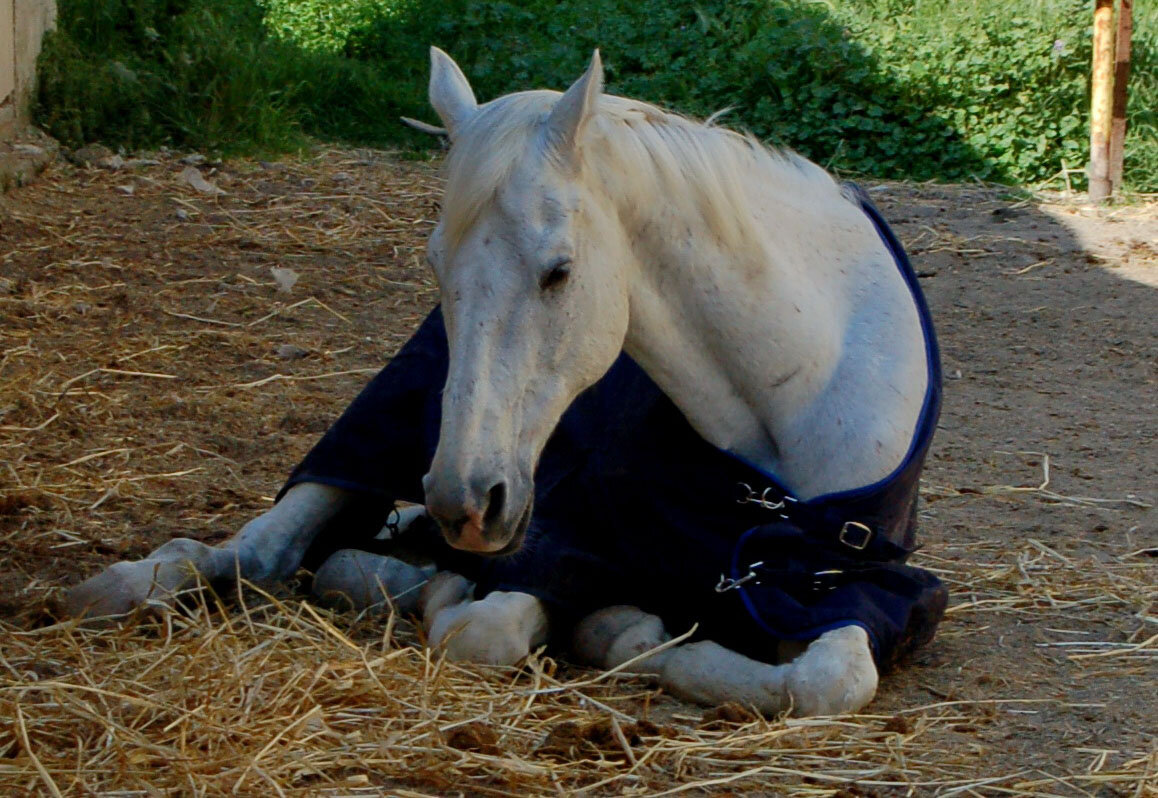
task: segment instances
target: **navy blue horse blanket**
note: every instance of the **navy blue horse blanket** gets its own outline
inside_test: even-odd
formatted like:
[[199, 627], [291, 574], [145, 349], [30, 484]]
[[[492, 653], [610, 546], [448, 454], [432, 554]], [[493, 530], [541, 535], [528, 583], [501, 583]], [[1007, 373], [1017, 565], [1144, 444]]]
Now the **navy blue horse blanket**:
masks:
[[[904, 563], [915, 547], [918, 478], [937, 422], [941, 392], [939, 355], [926, 303], [902, 247], [863, 193], [860, 200], [908, 283], [921, 318], [930, 363], [929, 386], [912, 445], [903, 463], [887, 479], [861, 488], [799, 501], [770, 474], [704, 441], [636, 363], [623, 354], [601, 380], [577, 398], [546, 445], [536, 472], [535, 507], [524, 547], [510, 556], [494, 558], [453, 550], [429, 524], [408, 537], [438, 564], [477, 582], [476, 598], [494, 590], [516, 590], [541, 597], [552, 616], [552, 627], [567, 630], [584, 615], [606, 606], [627, 603], [658, 615], [675, 634], [699, 622], [699, 635], [758, 660], [773, 659], [776, 639], [811, 639], [830, 629], [855, 623], [868, 631], [877, 665], [886, 666], [931, 638], [947, 603], [947, 590], [933, 574]], [[293, 472], [282, 492], [298, 482], [317, 482], [349, 489], [365, 497], [356, 515], [335, 525], [331, 538], [315, 544], [319, 553], [343, 546], [365, 547], [397, 501], [423, 502], [422, 477], [428, 471], [438, 440], [441, 394], [449, 365], [443, 318], [436, 307], [405, 346], [367, 386]]]

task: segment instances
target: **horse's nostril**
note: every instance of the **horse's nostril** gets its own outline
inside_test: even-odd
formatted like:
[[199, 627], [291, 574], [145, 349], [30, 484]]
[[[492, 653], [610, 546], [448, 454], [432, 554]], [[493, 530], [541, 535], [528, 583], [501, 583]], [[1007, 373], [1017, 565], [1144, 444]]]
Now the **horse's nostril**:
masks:
[[502, 514], [504, 508], [506, 497], [506, 486], [504, 482], [499, 482], [492, 487], [487, 493], [488, 503], [483, 517], [484, 527], [489, 527], [497, 521]]

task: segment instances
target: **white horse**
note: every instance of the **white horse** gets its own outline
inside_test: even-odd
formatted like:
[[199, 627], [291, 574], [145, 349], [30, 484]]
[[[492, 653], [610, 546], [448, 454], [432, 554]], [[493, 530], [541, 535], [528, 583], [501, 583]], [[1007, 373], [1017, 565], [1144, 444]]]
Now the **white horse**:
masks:
[[[434, 47], [429, 97], [450, 138], [445, 205], [427, 252], [439, 282], [450, 352], [438, 448], [424, 482], [426, 508], [452, 546], [495, 555], [517, 550], [530, 518], [535, 465], [560, 417], [577, 396], [602, 376], [623, 349], [636, 360], [706, 441], [773, 475], [801, 501], [877, 483], [899, 468], [911, 448], [930, 381], [930, 357], [913, 293], [870, 219], [825, 171], [798, 156], [770, 151], [753, 139], [602, 92], [603, 72], [597, 52], [585, 74], [564, 93], [533, 90], [479, 104], [458, 65]], [[678, 695], [709, 705], [734, 700], [770, 713], [825, 714], [860, 710], [875, 694], [879, 677], [865, 629], [850, 623], [802, 645], [785, 644], [759, 662], [706, 640], [668, 648], [633, 665]], [[188, 540], [172, 540], [141, 562], [121, 562], [70, 591], [69, 606], [74, 615], [109, 615], [170, 597], [190, 584], [192, 571], [211, 581], [287, 579], [297, 569], [307, 548], [351, 499], [348, 491], [304, 481], [219, 549]], [[547, 637], [548, 618], [541, 601], [526, 593], [496, 592], [472, 602], [466, 580], [444, 572], [426, 586], [419, 604], [432, 642], [457, 659], [513, 665]], [[660, 619], [632, 607], [611, 607], [580, 623], [574, 639], [579, 655], [600, 666], [614, 667], [670, 639]], [[321, 570], [319, 583], [371, 599], [378, 582], [394, 593], [425, 578], [403, 563], [344, 552]]]

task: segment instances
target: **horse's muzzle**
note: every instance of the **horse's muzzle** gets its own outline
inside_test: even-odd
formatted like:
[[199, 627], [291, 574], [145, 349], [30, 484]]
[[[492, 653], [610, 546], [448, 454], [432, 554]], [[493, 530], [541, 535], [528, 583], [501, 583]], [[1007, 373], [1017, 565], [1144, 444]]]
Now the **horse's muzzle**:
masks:
[[[517, 551], [521, 546], [530, 520], [532, 508], [531, 490], [511, 491], [506, 481], [498, 481], [485, 491], [473, 491], [465, 487], [463, 482], [452, 482], [449, 491], [442, 488], [446, 483], [427, 474], [423, 481], [426, 494], [426, 508], [430, 517], [436, 521], [446, 541], [455, 548], [486, 555], [499, 556]], [[520, 503], [512, 505], [512, 499]]]

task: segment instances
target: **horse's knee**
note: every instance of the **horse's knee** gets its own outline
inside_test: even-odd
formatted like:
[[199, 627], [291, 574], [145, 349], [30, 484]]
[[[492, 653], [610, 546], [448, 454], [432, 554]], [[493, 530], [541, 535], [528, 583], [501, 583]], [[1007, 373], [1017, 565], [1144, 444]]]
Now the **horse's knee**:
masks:
[[266, 584], [279, 582], [290, 578], [298, 569], [305, 554], [339, 513], [356, 499], [352, 492], [319, 483], [303, 482], [292, 486], [275, 505], [243, 526], [241, 530], [223, 545], [224, 549], [234, 552], [238, 562], [240, 575], [250, 581]]
[[786, 685], [796, 713], [803, 716], [838, 714], [857, 711], [868, 705], [875, 695], [879, 679], [878, 671], [872, 657], [868, 635], [860, 626], [846, 626], [825, 633], [810, 644], [803, 654], [789, 664]]
[[[605, 608], [590, 614], [578, 624], [573, 635], [572, 647], [577, 655], [586, 662], [603, 668], [614, 668], [660, 645], [670, 639], [661, 619], [657, 616], [646, 613], [634, 606], [619, 605]], [[638, 672], [658, 673], [662, 667], [663, 653], [643, 659], [632, 667]]]
[[423, 569], [395, 558], [359, 550], [343, 549], [330, 556], [316, 572], [312, 589], [313, 595], [322, 601], [348, 605], [360, 610], [390, 601], [400, 612], [408, 614], [417, 611], [419, 604], [419, 589], [433, 574], [433, 568]]
[[547, 631], [547, 616], [540, 600], [528, 594], [512, 592], [493, 592], [480, 601], [463, 602], [442, 608], [429, 623], [428, 641], [431, 646], [443, 649], [450, 660], [496, 665], [515, 665], [529, 654], [532, 647], [545, 642]]

